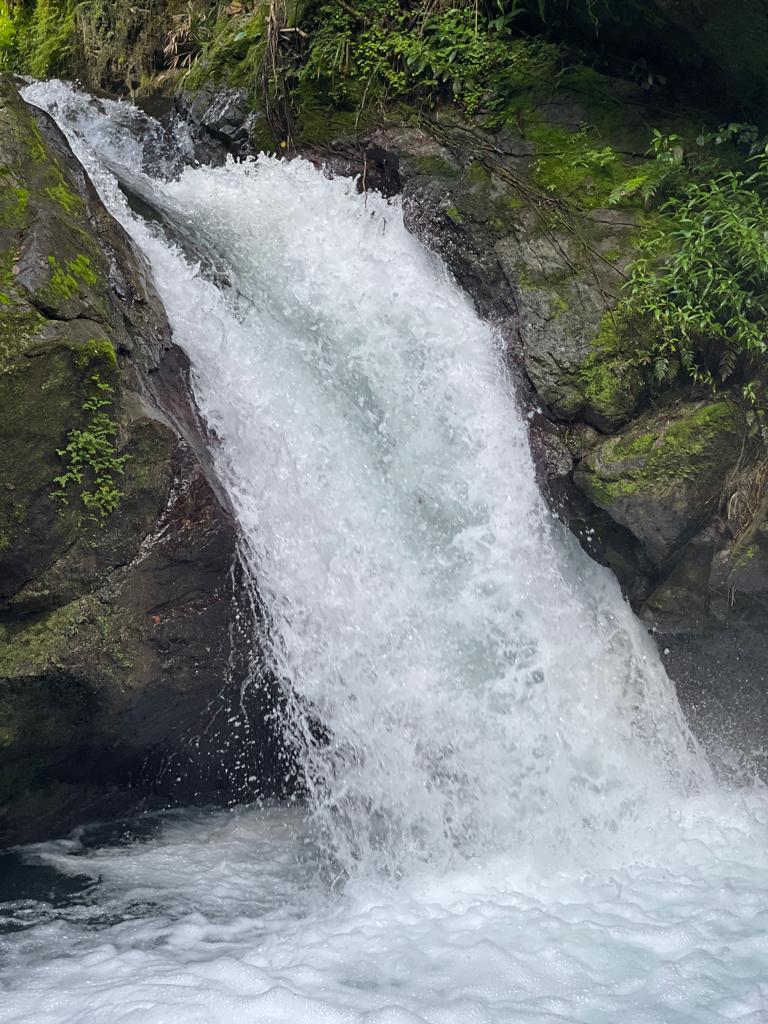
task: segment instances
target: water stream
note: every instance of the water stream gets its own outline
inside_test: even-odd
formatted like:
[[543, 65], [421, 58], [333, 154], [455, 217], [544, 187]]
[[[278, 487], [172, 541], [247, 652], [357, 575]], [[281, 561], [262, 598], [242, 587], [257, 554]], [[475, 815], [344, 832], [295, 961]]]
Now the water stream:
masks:
[[[480, 320], [440, 263], [404, 229], [400, 207], [303, 162], [269, 159], [212, 169], [184, 167], [184, 145], [127, 105], [92, 100], [60, 82], [28, 86], [25, 96], [55, 115], [107, 204], [147, 257], [179, 342], [192, 360], [196, 398], [217, 439], [216, 464], [242, 527], [247, 561], [270, 618], [270, 655], [289, 698], [285, 729], [307, 780], [307, 805], [168, 814], [128, 837], [91, 831], [21, 852], [21, 862], [69, 880], [66, 899], [42, 895], [5, 904], [0, 1022], [371, 1022], [376, 1024], [536, 1022], [665, 1023], [768, 1020], [766, 809], [761, 791], [719, 791], [689, 732], [655, 648], [628, 608], [610, 574], [590, 562], [547, 508], [536, 486], [525, 424], [494, 328]], [[150, 222], [131, 211], [126, 190], [157, 211]], [[319, 744], [311, 715], [323, 721], [328, 740]]]

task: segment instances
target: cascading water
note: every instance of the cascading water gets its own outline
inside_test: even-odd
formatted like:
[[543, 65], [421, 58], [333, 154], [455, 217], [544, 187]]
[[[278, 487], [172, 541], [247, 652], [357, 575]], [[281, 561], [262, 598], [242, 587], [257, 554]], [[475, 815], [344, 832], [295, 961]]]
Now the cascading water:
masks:
[[[550, 515], [536, 487], [526, 431], [497, 340], [435, 260], [405, 231], [399, 206], [296, 160], [186, 169], [157, 126], [127, 105], [93, 101], [60, 82], [30, 85], [25, 96], [56, 116], [108, 205], [147, 255], [179, 343], [191, 356], [199, 408], [219, 439], [216, 461], [243, 530], [249, 563], [270, 617], [272, 657], [289, 699], [285, 727], [307, 777], [309, 818], [279, 810], [171, 817], [149, 843], [91, 848], [85, 836], [28, 853], [61, 872], [99, 878], [108, 935], [110, 972], [101, 970], [104, 941], [95, 938], [92, 895], [48, 924], [45, 914], [12, 950], [11, 1021], [192, 1020], [436, 1022], [541, 1021], [757, 1021], [767, 999], [768, 947], [760, 936], [760, 797], [717, 794], [654, 650], [609, 574], [592, 564]], [[328, 895], [319, 868], [329, 855], [347, 880], [345, 892]], [[158, 211], [157, 224], [132, 213], [118, 183]], [[65, 938], [74, 951], [45, 965], [42, 949]], [[82, 993], [99, 990], [94, 1010]]]

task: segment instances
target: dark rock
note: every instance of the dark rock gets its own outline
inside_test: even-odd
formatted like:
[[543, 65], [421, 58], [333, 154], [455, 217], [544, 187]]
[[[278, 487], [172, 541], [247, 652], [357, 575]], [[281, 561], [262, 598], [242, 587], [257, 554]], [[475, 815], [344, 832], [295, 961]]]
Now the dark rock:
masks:
[[176, 110], [198, 129], [198, 141], [203, 147], [198, 157], [205, 158], [206, 154], [205, 142], [208, 143], [208, 154], [211, 154], [210, 140], [223, 146], [225, 151], [240, 156], [247, 152], [253, 137], [265, 121], [264, 113], [254, 108], [250, 93], [242, 88], [231, 88], [207, 80], [202, 86], [191, 90], [183, 89], [176, 94]]
[[389, 197], [399, 194], [402, 190], [402, 182], [399, 169], [400, 157], [378, 145], [372, 145], [363, 152], [363, 169], [360, 178], [360, 187], [362, 191], [370, 190], [379, 192], [384, 196]]
[[651, 562], [657, 565], [665, 562], [680, 544], [689, 539], [710, 515], [720, 496], [727, 473], [736, 464], [743, 446], [743, 426], [732, 403], [725, 398], [714, 401], [680, 403], [665, 409], [646, 413], [625, 430], [602, 440], [584, 456], [574, 476], [575, 483], [594, 504], [608, 512], [613, 520], [626, 528], [639, 540]]
[[[45, 114], [32, 115], [7, 79], [0, 79], [0, 160], [3, 170], [0, 218], [0, 845], [54, 835], [92, 815], [119, 813], [144, 801], [231, 799], [251, 795], [264, 777], [263, 763], [280, 755], [264, 725], [264, 710], [249, 724], [250, 738], [226, 725], [230, 701], [239, 707], [241, 683], [250, 670], [253, 704], [273, 701], [254, 641], [256, 625], [239, 605], [243, 587], [236, 567], [237, 530], [211, 470], [209, 446], [188, 386], [186, 359], [176, 347], [147, 270], [122, 230], [107, 213], [62, 136]], [[221, 747], [215, 771], [201, 768], [197, 747], [205, 726], [207, 744]]]
[[672, 89], [684, 96], [689, 94], [721, 108], [728, 117], [733, 118], [736, 110], [761, 113], [768, 97], [768, 8], [762, 0], [747, 0], [743, 3], [727, 5], [715, 0], [603, 0], [588, 4], [575, 4], [565, 0], [554, 0], [545, 11], [548, 31], [609, 55], [613, 63], [622, 54], [638, 76], [650, 87], [663, 75]]

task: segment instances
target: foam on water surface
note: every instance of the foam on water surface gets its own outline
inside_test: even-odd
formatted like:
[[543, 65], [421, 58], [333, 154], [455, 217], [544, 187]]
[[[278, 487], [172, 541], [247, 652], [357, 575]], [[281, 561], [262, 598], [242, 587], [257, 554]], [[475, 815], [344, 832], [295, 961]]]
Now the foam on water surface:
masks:
[[[433, 257], [404, 229], [400, 207], [297, 160], [182, 169], [183, 155], [159, 127], [123, 103], [95, 102], [58, 82], [25, 90], [59, 120], [106, 202], [146, 254], [179, 342], [191, 357], [197, 402], [219, 441], [214, 457], [243, 529], [247, 559], [270, 619], [270, 654], [290, 701], [285, 730], [307, 777], [307, 811], [273, 809], [171, 816], [151, 840], [94, 849], [74, 841], [27, 851], [25, 857], [100, 880], [64, 913], [34, 903], [18, 909], [30, 927], [7, 936], [0, 1021], [298, 1021], [455, 1024], [478, 1022], [756, 1022], [766, 1010], [764, 797], [719, 793], [686, 726], [655, 649], [626, 606], [612, 577], [587, 559], [547, 510], [536, 485], [526, 432], [499, 341]], [[160, 224], [147, 224], [131, 212], [117, 181], [156, 209]], [[314, 716], [327, 728], [327, 742], [317, 743]]]
[[476, 1024], [616, 1024], [715, 1024], [726, 1020], [763, 1024], [768, 1006], [768, 911], [765, 904], [768, 872], [755, 830], [764, 811], [756, 799], [709, 798], [690, 802], [685, 812], [633, 858], [540, 868], [526, 859], [504, 854], [468, 862], [448, 872], [416, 871], [396, 887], [368, 880], [349, 883], [343, 893], [335, 891], [316, 849], [308, 842], [300, 812], [275, 809], [177, 814], [148, 842], [92, 850], [76, 840], [29, 849], [27, 859], [101, 880], [79, 904], [57, 914], [40, 904], [15, 911], [29, 929], [4, 937], [3, 986], [0, 1020], [21, 1024], [100, 1024], [111, 1021], [157, 1024], [246, 1024]]

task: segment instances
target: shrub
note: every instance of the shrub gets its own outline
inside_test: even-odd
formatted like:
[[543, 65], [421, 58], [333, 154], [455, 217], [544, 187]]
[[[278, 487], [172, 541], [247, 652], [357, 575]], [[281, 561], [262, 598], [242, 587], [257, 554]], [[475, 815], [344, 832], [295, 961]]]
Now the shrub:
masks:
[[760, 372], [768, 342], [768, 154], [755, 157], [755, 171], [727, 170], [707, 180], [690, 182], [679, 196], [669, 199], [659, 209], [661, 216], [640, 244], [640, 255], [631, 266], [626, 301], [631, 310], [651, 316], [658, 330], [658, 341], [653, 361], [657, 379], [672, 378], [681, 367], [693, 380], [713, 385], [740, 375], [748, 398], [754, 393], [755, 383], [746, 379]]

